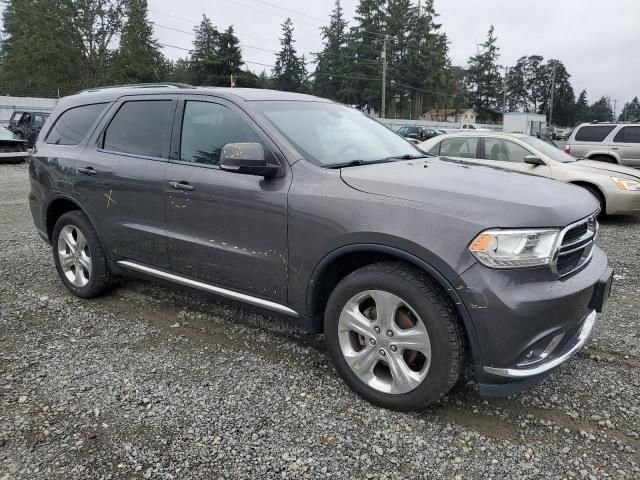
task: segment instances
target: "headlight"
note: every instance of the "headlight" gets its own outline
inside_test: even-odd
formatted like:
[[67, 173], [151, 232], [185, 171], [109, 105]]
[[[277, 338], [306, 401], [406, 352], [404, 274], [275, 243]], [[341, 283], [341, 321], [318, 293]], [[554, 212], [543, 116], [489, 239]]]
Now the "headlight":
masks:
[[635, 180], [615, 177], [610, 177], [616, 184], [619, 189], [623, 190], [636, 191], [640, 191], [640, 182]]
[[489, 267], [505, 269], [543, 266], [551, 264], [559, 234], [559, 230], [547, 229], [515, 230], [505, 230], [496, 229], [485, 231], [478, 235], [469, 246], [469, 251], [483, 264]]

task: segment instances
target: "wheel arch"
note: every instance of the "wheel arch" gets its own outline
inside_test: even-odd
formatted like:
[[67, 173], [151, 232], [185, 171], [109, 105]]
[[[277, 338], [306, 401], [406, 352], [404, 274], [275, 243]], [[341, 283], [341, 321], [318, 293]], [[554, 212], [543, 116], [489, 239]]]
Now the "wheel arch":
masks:
[[600, 198], [602, 202], [602, 214], [606, 214], [607, 201], [603, 189], [596, 184], [592, 182], [584, 180], [575, 180], [568, 183], [590, 190], [594, 190], [600, 194]]
[[617, 164], [621, 164], [621, 159], [615, 154], [611, 152], [607, 151], [594, 151], [596, 152], [591, 152], [585, 157], [588, 159], [593, 159], [596, 157], [604, 157], [610, 159], [613, 163]]
[[450, 299], [462, 323], [471, 353], [472, 360], [475, 365], [481, 365], [480, 351], [474, 327], [469, 313], [460, 296], [449, 280], [433, 266], [419, 257], [398, 248], [385, 245], [373, 244], [355, 244], [338, 248], [325, 256], [318, 264], [313, 272], [307, 288], [307, 311], [311, 314], [317, 331], [322, 331], [322, 313], [330, 294], [338, 283], [347, 275], [364, 266], [382, 261], [397, 261], [407, 263], [420, 269], [436, 282]]

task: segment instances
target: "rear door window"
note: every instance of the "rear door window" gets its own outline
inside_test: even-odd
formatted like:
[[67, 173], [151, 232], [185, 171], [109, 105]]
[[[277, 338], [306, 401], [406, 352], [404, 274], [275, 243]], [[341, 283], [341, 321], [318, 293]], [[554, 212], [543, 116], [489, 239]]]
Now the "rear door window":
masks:
[[612, 125], [603, 125], [601, 126], [587, 126], [581, 127], [578, 131], [575, 136], [575, 141], [596, 142], [602, 142], [613, 130], [616, 127]]
[[525, 157], [532, 154], [528, 150], [512, 141], [496, 138], [487, 137], [485, 140], [485, 158], [489, 160], [504, 161], [519, 163], [524, 163]]
[[46, 144], [65, 145], [76, 145], [80, 143], [86, 135], [91, 127], [106, 108], [107, 103], [100, 103], [77, 107], [67, 110], [59, 116], [49, 133], [46, 140]]
[[103, 148], [108, 151], [140, 156], [160, 158], [167, 158], [165, 146], [168, 142], [168, 127], [173, 118], [173, 112], [174, 102], [169, 99], [166, 100], [135, 100], [124, 102], [111, 121], [104, 135]]
[[613, 142], [620, 143], [640, 143], [640, 126], [625, 126], [616, 135]]
[[443, 140], [440, 144], [440, 155], [445, 156], [457, 157], [475, 159], [478, 145], [478, 137], [455, 137], [453, 138]]

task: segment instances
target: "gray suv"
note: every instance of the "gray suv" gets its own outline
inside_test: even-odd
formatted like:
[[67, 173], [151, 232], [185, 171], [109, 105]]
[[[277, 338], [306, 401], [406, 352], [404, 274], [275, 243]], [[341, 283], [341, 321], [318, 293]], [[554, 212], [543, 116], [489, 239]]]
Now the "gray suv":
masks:
[[565, 152], [577, 158], [584, 158], [634, 167], [640, 167], [640, 124], [599, 123], [582, 124], [575, 128], [569, 137], [565, 148]]
[[525, 388], [571, 357], [585, 343], [609, 293], [612, 275], [606, 256], [596, 244], [598, 206], [592, 195], [580, 188], [538, 177], [426, 154], [395, 133], [354, 109], [308, 95], [249, 89], [194, 88], [179, 84], [96, 89], [62, 99], [42, 130], [30, 164], [30, 204], [36, 228], [50, 245], [61, 281], [73, 294], [87, 298], [105, 293], [116, 276], [141, 275], [180, 284], [277, 315], [311, 331], [324, 333], [328, 354], [344, 381], [363, 397], [380, 406], [400, 410], [419, 409], [439, 400], [466, 374], [473, 375], [484, 395], [508, 395]]

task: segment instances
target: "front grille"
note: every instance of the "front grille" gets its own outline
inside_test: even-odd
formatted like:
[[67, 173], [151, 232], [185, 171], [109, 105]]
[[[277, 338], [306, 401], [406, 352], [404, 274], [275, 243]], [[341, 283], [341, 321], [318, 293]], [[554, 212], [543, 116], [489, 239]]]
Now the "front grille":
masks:
[[567, 227], [561, 234], [562, 235], [555, 265], [555, 269], [560, 276], [566, 276], [576, 271], [588, 263], [591, 257], [591, 253], [597, 232], [598, 225], [594, 215], [588, 218]]
[[583, 223], [571, 228], [566, 232], [563, 238], [563, 245], [572, 243], [574, 241], [583, 236], [587, 233], [588, 229], [587, 223]]

